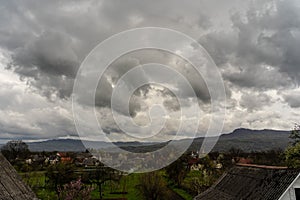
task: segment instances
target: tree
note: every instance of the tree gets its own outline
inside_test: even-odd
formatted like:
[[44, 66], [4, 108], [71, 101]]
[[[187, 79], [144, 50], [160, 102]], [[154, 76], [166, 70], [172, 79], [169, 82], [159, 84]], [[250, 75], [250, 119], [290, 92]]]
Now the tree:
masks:
[[228, 152], [229, 152], [229, 154], [233, 157], [239, 157], [243, 155], [244, 153], [244, 151], [242, 149], [234, 147], [231, 147]]
[[300, 143], [297, 143], [296, 145], [288, 147], [285, 152], [285, 158], [287, 166], [291, 168], [300, 168]]
[[173, 181], [179, 187], [181, 187], [183, 181], [186, 176], [188, 171], [187, 164], [187, 158], [184, 156], [183, 156], [177, 160], [167, 167], [166, 168], [166, 173], [169, 179]]
[[285, 160], [287, 165], [292, 168], [300, 168], [300, 124], [296, 124], [294, 128], [291, 132], [290, 138], [291, 138], [294, 140], [291, 146], [290, 146], [286, 149], [284, 154], [285, 156]]
[[141, 175], [139, 179], [139, 184], [135, 187], [137, 188], [138, 194], [142, 199], [147, 200], [160, 200], [167, 199], [167, 193], [168, 189], [166, 184], [162, 176], [157, 172], [151, 172], [149, 173], [148, 173]]
[[54, 188], [57, 194], [59, 194], [59, 190], [58, 189], [64, 187], [62, 186], [68, 183], [69, 183], [77, 178], [75, 175], [74, 170], [75, 169], [74, 165], [70, 164], [66, 164], [60, 163], [59, 164], [51, 165], [47, 168], [46, 174], [45, 174], [47, 179], [46, 180], [48, 187]]
[[15, 141], [10, 141], [5, 144], [1, 149], [1, 153], [11, 162], [14, 163], [16, 159], [17, 158], [21, 159], [25, 159], [30, 153], [29, 149], [27, 144], [21, 140], [17, 140]]
[[196, 171], [190, 175], [190, 176], [186, 181], [187, 183], [185, 187], [187, 187], [191, 194], [196, 195], [200, 194], [200, 193], [205, 191], [206, 189], [212, 185], [210, 179], [211, 181], [211, 178], [207, 172], [206, 174], [206, 170], [202, 170], [204, 171], [198, 172]]
[[97, 185], [99, 190], [99, 197], [101, 200], [103, 195], [102, 192], [102, 185], [107, 181], [120, 181], [121, 176], [122, 176], [120, 172], [113, 169], [105, 166], [103, 165], [99, 165], [94, 169], [89, 172], [88, 177], [89, 181], [92, 183]]
[[81, 199], [87, 200], [91, 199], [91, 193], [93, 189], [92, 187], [88, 186], [84, 186], [80, 179], [76, 180], [78, 181], [73, 181], [70, 183], [58, 188], [59, 194], [59, 199], [66, 200], [83, 200]]
[[300, 124], [295, 124], [294, 129], [291, 131], [290, 138], [294, 140], [293, 143], [293, 145], [295, 145], [300, 142]]

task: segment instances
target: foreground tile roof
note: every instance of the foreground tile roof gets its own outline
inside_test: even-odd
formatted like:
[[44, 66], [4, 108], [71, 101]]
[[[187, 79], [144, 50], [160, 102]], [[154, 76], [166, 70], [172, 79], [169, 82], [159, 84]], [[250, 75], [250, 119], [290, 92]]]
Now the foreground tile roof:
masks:
[[281, 196], [284, 193], [297, 177], [299, 173], [299, 170], [294, 170], [281, 167], [260, 166], [256, 165], [241, 165], [233, 168], [223, 175], [213, 186], [203, 193], [194, 198], [196, 200], [278, 200]]
[[3, 200], [32, 200], [37, 199], [35, 195], [29, 187], [23, 183], [21, 179], [14, 168], [12, 166], [5, 158], [0, 152], [0, 199]]

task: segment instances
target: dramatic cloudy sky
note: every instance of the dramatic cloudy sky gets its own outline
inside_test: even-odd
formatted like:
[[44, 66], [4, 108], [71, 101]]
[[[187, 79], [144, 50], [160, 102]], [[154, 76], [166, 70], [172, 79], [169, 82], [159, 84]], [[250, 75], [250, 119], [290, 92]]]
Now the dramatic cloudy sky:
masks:
[[[227, 112], [223, 132], [228, 132], [240, 127], [256, 129], [279, 129], [290, 130], [300, 117], [300, 0], [231, 0], [227, 1], [213, 0], [183, 1], [175, 0], [154, 1], [138, 0], [37, 1], [0, 0], [0, 140], [6, 140], [20, 138], [29, 140], [73, 136], [77, 135], [73, 119], [71, 95], [75, 76], [82, 61], [95, 46], [112, 35], [131, 28], [151, 26], [169, 28], [185, 33], [199, 42], [207, 51], [213, 59], [221, 72], [225, 85], [227, 100], [226, 104]], [[112, 118], [110, 107], [110, 96], [117, 79], [126, 72], [139, 64], [154, 62], [171, 65], [187, 77], [196, 93], [202, 116], [199, 129], [203, 131], [207, 128], [210, 116], [214, 114], [209, 112], [210, 97], [202, 77], [196, 77], [192, 67], [175, 56], [161, 51], [142, 50], [128, 54], [115, 61], [100, 82], [95, 100], [98, 119], [106, 132], [114, 140], [127, 140]], [[130, 114], [136, 124], [144, 126], [149, 123], [149, 108], [154, 104], [162, 103], [170, 114], [159, 138], [169, 139], [178, 127], [179, 114], [178, 101], [169, 89], [156, 85], [147, 85], [135, 91], [130, 101]], [[189, 94], [186, 94], [185, 110], [194, 110], [195, 103], [189, 101]], [[75, 103], [82, 104], [82, 109], [93, 111], [83, 100]], [[153, 120], [160, 117], [154, 113]], [[122, 108], [117, 111], [123, 113]], [[87, 119], [87, 126], [94, 126], [89, 124]]]

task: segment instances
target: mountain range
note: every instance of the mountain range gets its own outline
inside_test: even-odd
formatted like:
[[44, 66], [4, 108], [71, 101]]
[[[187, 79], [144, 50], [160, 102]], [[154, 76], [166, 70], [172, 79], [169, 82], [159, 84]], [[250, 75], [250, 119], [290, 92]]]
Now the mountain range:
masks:
[[[240, 128], [242, 129], [237, 129], [230, 133], [226, 134], [222, 134], [219, 139], [213, 150], [214, 151], [224, 152], [234, 147], [240, 149], [247, 152], [256, 151], [264, 151], [274, 149], [285, 149], [289, 145], [291, 141], [289, 137], [291, 131], [268, 130], [270, 129], [260, 130], [255, 130]], [[103, 149], [113, 147], [111, 143], [95, 141], [84, 141], [85, 147], [81, 140], [75, 139], [54, 139], [50, 140], [37, 142], [28, 142], [29, 149], [34, 152], [45, 151], [71, 151], [78, 152], [85, 151], [86, 147], [96, 149], [101, 148]], [[113, 144], [118, 146], [127, 150], [138, 152], [152, 151], [160, 148], [167, 144], [167, 142], [159, 143], [151, 143], [129, 142], [117, 142]], [[189, 149], [195, 151], [199, 150], [203, 142], [204, 138], [202, 137], [194, 139]], [[183, 141], [183, 140], [179, 140], [174, 143], [180, 145]]]

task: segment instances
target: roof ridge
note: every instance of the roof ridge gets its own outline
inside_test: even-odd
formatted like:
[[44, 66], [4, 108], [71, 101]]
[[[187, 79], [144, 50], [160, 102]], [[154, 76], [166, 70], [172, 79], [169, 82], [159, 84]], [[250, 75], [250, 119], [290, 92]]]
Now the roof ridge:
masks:
[[37, 199], [36, 196], [29, 186], [25, 184], [20, 176], [14, 168], [4, 156], [0, 153], [0, 188], [1, 192], [0, 195], [0, 199], [13, 199]]
[[236, 166], [247, 167], [259, 168], [268, 169], [279, 169], [277, 170], [289, 169], [288, 167], [284, 166], [273, 166], [263, 165], [251, 164], [247, 164], [237, 163]]

